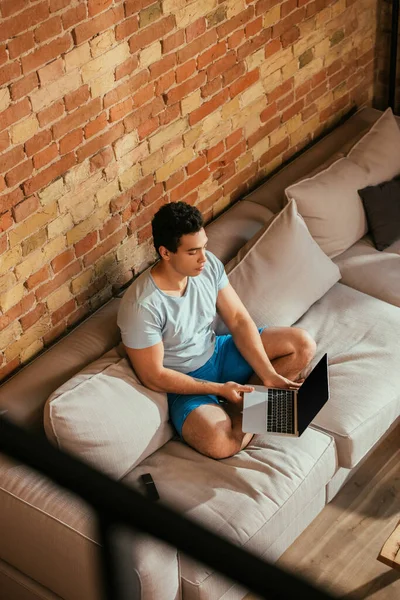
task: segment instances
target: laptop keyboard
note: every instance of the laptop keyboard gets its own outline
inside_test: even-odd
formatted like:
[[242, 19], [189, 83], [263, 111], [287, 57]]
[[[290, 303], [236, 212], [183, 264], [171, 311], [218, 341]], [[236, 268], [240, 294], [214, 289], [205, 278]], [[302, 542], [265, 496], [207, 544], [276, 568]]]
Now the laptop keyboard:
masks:
[[267, 391], [268, 397], [267, 424], [267, 431], [279, 433], [294, 433], [294, 390], [286, 390], [270, 389]]

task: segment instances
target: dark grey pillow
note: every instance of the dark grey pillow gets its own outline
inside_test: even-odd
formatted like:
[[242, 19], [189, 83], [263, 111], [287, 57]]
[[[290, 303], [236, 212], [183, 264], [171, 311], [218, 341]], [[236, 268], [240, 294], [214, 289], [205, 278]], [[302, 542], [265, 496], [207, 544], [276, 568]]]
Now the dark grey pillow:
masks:
[[400, 238], [400, 176], [394, 179], [375, 186], [369, 186], [358, 191], [363, 203], [370, 232], [376, 248], [381, 251], [388, 247], [395, 241]]

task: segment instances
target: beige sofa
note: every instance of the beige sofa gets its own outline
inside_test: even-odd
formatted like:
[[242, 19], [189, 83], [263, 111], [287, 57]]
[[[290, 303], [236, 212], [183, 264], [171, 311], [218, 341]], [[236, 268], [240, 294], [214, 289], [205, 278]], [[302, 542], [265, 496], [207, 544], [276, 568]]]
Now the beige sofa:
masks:
[[[319, 346], [313, 364], [328, 351], [331, 392], [330, 400], [303, 435], [297, 439], [256, 435], [248, 449], [220, 462], [204, 457], [174, 438], [161, 398], [152, 399], [152, 407], [156, 406], [156, 434], [151, 437], [151, 445], [126, 468], [130, 457], [125, 453], [123, 460], [107, 461], [102, 444], [80, 453], [95, 465], [100, 452], [105, 461], [97, 466], [120, 477], [125, 484], [137, 487], [140, 474], [151, 472], [163, 501], [185, 515], [269, 561], [275, 561], [335, 495], [365, 457], [397, 423], [400, 409], [400, 344], [400, 242], [378, 253], [367, 233], [329, 263], [332, 276], [334, 263], [340, 268], [342, 279], [325, 286], [330, 288], [291, 324], [307, 329]], [[9, 600], [96, 600], [100, 598], [97, 558], [98, 546], [95, 517], [89, 507], [21, 464], [0, 457], [0, 597]], [[0, 410], [7, 410], [11, 419], [42, 434], [45, 401], [53, 394], [53, 413], [47, 401], [46, 430], [49, 434], [58, 406], [62, 411], [66, 405], [53, 392], [63, 386], [76, 402], [79, 380], [71, 379], [84, 368], [83, 381], [92, 381], [111, 366], [114, 382], [119, 379], [114, 370], [124, 365], [116, 319], [120, 298], [114, 298], [58, 343], [0, 387]], [[211, 249], [227, 264], [249, 240], [253, 240], [286, 204], [284, 190], [311, 172], [319, 171], [347, 153], [382, 114], [366, 107], [288, 165], [207, 227]], [[129, 534], [123, 541], [137, 568], [131, 575], [145, 600], [240, 599], [247, 593], [239, 585], [159, 542], [143, 536]], [[276, 290], [284, 299], [287, 289]]]

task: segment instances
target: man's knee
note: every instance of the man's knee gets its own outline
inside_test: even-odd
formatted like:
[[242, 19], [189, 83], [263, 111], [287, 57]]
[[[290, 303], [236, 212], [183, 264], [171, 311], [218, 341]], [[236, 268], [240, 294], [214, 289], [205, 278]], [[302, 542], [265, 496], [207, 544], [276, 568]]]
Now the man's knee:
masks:
[[305, 329], [299, 328], [293, 328], [295, 331], [295, 351], [298, 356], [302, 358], [305, 364], [309, 364], [315, 355], [317, 347], [315, 340], [312, 337]]
[[196, 410], [189, 414], [183, 425], [182, 432], [182, 436], [186, 443], [201, 453], [211, 458], [218, 459], [228, 458], [239, 452], [241, 445], [241, 440], [236, 439], [233, 433], [232, 422], [230, 418], [223, 409], [219, 407], [219, 409], [223, 414], [222, 418], [217, 419], [213, 422], [211, 421], [205, 422], [200, 412]]

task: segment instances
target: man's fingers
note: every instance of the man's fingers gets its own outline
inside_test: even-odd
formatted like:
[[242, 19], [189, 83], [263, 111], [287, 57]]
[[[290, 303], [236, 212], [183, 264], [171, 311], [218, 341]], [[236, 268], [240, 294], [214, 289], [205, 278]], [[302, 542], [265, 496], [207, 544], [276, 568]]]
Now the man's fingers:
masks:
[[250, 392], [254, 391], [255, 388], [253, 386], [247, 385], [243, 385], [239, 387], [242, 392]]

